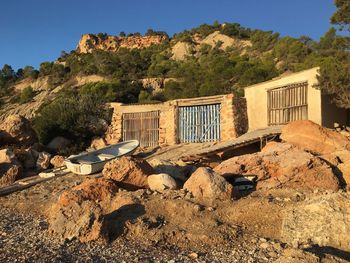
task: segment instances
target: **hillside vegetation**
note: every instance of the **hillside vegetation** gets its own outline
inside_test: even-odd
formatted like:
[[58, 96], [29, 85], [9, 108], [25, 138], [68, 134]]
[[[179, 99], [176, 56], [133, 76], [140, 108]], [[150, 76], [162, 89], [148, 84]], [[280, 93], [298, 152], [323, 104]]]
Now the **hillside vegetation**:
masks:
[[[332, 80], [330, 70], [339, 72], [338, 68], [332, 70], [333, 66], [349, 56], [346, 50], [349, 46], [348, 38], [337, 36], [335, 28], [331, 29], [317, 42], [305, 36], [299, 38], [285, 37], [280, 37], [278, 33], [255, 30], [243, 27], [238, 24], [223, 24], [215, 23], [211, 25], [205, 24], [191, 30], [176, 34], [171, 38], [166, 38], [160, 45], [152, 45], [146, 48], [131, 48], [121, 47], [115, 52], [96, 50], [90, 53], [81, 53], [74, 51], [69, 53], [63, 52], [56, 62], [43, 62], [38, 70], [29, 66], [14, 72], [10, 65], [4, 65], [1, 71], [0, 84], [1, 95], [21, 96], [11, 91], [11, 87], [17, 82], [26, 78], [36, 79], [42, 77], [48, 77], [48, 85], [51, 89], [64, 83], [76, 76], [99, 75], [125, 83], [134, 82], [140, 79], [153, 77], [162, 78], [171, 78], [175, 80], [166, 83], [163, 94], [158, 94], [156, 98], [152, 98], [152, 94], [148, 97], [143, 94], [142, 98], [162, 100], [189, 97], [212, 95], [233, 92], [242, 95], [242, 88], [246, 86], [270, 79], [287, 71], [298, 71], [315, 66], [321, 66], [321, 73], [323, 73], [325, 82]], [[173, 46], [186, 43], [185, 59], [173, 59]], [[110, 100], [128, 102], [135, 102], [139, 99], [137, 92], [128, 98], [122, 98], [111, 95]], [[226, 43], [212, 37], [211, 41], [206, 39], [214, 34], [219, 39], [225, 36], [233, 41], [230, 46]], [[165, 34], [149, 30], [146, 34]], [[122, 88], [128, 93], [129, 85], [125, 84]], [[105, 34], [100, 34], [96, 36], [103, 38]], [[240, 42], [246, 44], [240, 46]]]
[[[39, 70], [29, 65], [15, 72], [10, 65], [5, 64], [0, 71], [0, 94], [2, 113], [20, 112], [30, 109], [29, 117], [38, 116], [41, 123], [58, 123], [42, 120], [42, 112], [53, 112], [46, 107], [56, 108], [52, 104], [56, 98], [65, 101], [65, 94], [72, 92], [78, 101], [87, 94], [98, 98], [101, 103], [116, 101], [126, 103], [133, 103], [143, 101], [163, 101], [171, 99], [234, 93], [239, 96], [243, 96], [243, 87], [271, 79], [286, 72], [294, 72], [317, 66], [320, 66], [320, 87], [328, 93], [335, 94], [335, 103], [341, 107], [349, 108], [350, 104], [350, 57], [349, 52], [350, 44], [349, 37], [337, 35], [337, 30], [332, 28], [317, 42], [306, 36], [294, 38], [288, 36], [282, 37], [277, 33], [270, 31], [254, 30], [235, 23], [220, 24], [216, 21], [211, 25], [207, 24], [175, 34], [171, 39], [165, 32], [148, 30], [144, 37], [139, 33], [126, 35], [123, 31], [118, 37], [100, 33], [96, 35], [84, 35], [77, 49], [68, 53], [63, 51], [57, 61], [41, 63]], [[339, 11], [332, 18], [332, 22], [348, 31], [347, 22], [342, 14], [341, 6], [337, 6]], [[144, 86], [142, 80], [153, 78], [163, 80], [156, 93]], [[44, 125], [45, 131], [39, 131], [39, 134], [47, 134], [51, 128]], [[84, 39], [91, 42], [85, 43], [88, 49], [80, 47]], [[51, 138], [43, 135], [46, 141]], [[61, 119], [53, 115], [53, 119]], [[60, 126], [57, 130], [64, 129]]]

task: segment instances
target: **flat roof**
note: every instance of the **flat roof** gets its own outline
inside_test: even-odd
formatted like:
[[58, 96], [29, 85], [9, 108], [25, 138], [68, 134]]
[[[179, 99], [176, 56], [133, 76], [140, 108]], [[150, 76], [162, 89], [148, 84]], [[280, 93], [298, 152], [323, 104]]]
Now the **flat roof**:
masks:
[[320, 67], [316, 67], [308, 69], [293, 73], [286, 75], [285, 76], [281, 75], [277, 77], [270, 80], [258, 83], [243, 88], [246, 89], [256, 87], [260, 85], [262, 85], [268, 83], [272, 83], [272, 82], [280, 80], [284, 78], [292, 77], [296, 75], [304, 73], [308, 71], [312, 71], [320, 69], [318, 68]]

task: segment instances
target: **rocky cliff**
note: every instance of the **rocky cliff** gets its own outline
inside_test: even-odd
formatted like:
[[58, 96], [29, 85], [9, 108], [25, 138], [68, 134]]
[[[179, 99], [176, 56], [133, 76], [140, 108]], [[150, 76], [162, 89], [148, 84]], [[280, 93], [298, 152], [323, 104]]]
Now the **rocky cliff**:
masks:
[[147, 36], [139, 36], [121, 37], [108, 35], [106, 36], [102, 36], [91, 34], [84, 34], [81, 38], [77, 47], [76, 50], [79, 53], [90, 53], [94, 50], [115, 51], [122, 47], [133, 49], [134, 48], [145, 48], [150, 46], [153, 44], [160, 44], [167, 40], [166, 36], [157, 35]]

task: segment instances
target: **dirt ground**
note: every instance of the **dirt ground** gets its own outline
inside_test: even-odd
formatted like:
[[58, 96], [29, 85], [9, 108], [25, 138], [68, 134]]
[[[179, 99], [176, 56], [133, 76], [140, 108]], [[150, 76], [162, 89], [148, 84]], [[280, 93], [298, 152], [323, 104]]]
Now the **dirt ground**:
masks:
[[[82, 176], [70, 173], [41, 183], [24, 190], [0, 197], [0, 211], [2, 218], [0, 225], [0, 262], [26, 262], [31, 261], [44, 262], [52, 258], [57, 262], [70, 262], [74, 261], [99, 262], [111, 261], [138, 262], [350, 262], [350, 252], [343, 251], [309, 245], [298, 247], [281, 241], [283, 213], [287, 210], [313, 196], [323, 195], [319, 192], [300, 192], [289, 189], [277, 189], [266, 192], [256, 191], [242, 195], [242, 197], [222, 202], [200, 203], [184, 190], [169, 190], [162, 194], [144, 189], [133, 192], [117, 191], [115, 200], [122, 200], [128, 197], [138, 201], [133, 204], [124, 206], [106, 215], [107, 226], [114, 230], [107, 240], [82, 244], [76, 240], [64, 242], [49, 234], [47, 218], [51, 206], [56, 203], [61, 193], [79, 184], [87, 178], [100, 176], [102, 175]], [[138, 157], [147, 159], [176, 160], [180, 156], [208, 146], [188, 144], [161, 149], [146, 150], [139, 149]], [[38, 253], [27, 254], [28, 248], [31, 252], [35, 246]], [[213, 166], [217, 164], [216, 155], [209, 165]], [[44, 253], [47, 257], [42, 257], [39, 253]], [[29, 232], [24, 238], [20, 235]], [[48, 248], [42, 251], [43, 246]]]
[[[164, 255], [157, 255], [154, 259], [147, 262], [160, 262], [165, 258], [177, 258], [173, 253], [177, 248], [185, 254], [182, 258], [178, 258], [176, 262], [196, 261], [212, 259], [206, 262], [226, 262], [234, 259], [244, 262], [346, 262], [348, 254], [341, 254], [330, 251], [321, 254], [318, 249], [307, 252], [300, 248], [294, 248], [280, 241], [282, 218], [283, 211], [297, 202], [303, 202], [304, 195], [295, 191], [278, 190], [267, 193], [259, 192], [254, 192], [237, 200], [207, 204], [199, 203], [182, 190], [168, 191], [162, 194], [148, 190], [140, 190], [133, 192], [121, 191], [116, 194], [122, 197], [129, 195], [139, 200], [138, 204], [120, 209], [107, 216], [113, 224], [116, 230], [109, 240], [114, 247], [121, 242], [135, 242], [146, 248], [150, 249], [156, 245], [162, 246], [164, 250]], [[46, 224], [47, 211], [55, 203], [62, 192], [82, 182], [87, 177], [71, 174], [67, 174], [24, 190], [0, 198], [1, 211], [10, 211], [17, 216], [30, 216]], [[0, 241], [0, 250], [9, 244]], [[171, 246], [169, 252], [163, 247]], [[189, 251], [198, 251], [191, 256]], [[82, 244], [73, 243], [78, 247]], [[1, 229], [3, 234], [6, 229]], [[231, 251], [236, 251], [233, 256]], [[46, 226], [44, 230], [47, 236]], [[146, 253], [154, 253], [153, 250]]]

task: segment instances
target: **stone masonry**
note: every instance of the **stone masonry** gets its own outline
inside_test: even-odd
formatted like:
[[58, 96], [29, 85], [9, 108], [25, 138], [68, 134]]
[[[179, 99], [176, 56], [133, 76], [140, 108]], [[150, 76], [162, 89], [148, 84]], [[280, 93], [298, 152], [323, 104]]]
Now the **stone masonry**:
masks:
[[112, 122], [106, 134], [106, 140], [109, 144], [116, 143], [122, 140], [123, 136], [123, 131], [122, 122], [124, 113], [133, 113], [155, 111], [159, 111], [159, 145], [173, 145], [178, 143], [178, 108], [182, 106], [196, 106], [220, 103], [220, 121], [221, 141], [225, 141], [236, 138], [247, 131], [248, 125], [246, 110], [246, 103], [244, 98], [237, 98], [232, 94], [227, 95], [223, 95], [186, 99], [181, 99], [169, 101], [163, 103], [141, 104], [132, 104], [110, 103], [113, 110]]

